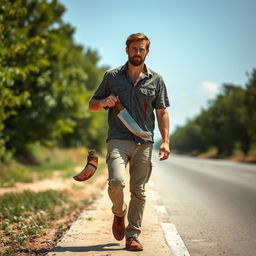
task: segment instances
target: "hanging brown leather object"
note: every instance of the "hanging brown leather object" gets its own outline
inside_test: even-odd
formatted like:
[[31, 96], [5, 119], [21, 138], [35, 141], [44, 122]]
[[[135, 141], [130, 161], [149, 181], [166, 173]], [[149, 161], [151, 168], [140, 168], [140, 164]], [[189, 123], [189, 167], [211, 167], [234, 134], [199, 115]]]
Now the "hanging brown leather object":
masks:
[[89, 150], [88, 153], [86, 166], [84, 168], [79, 174], [73, 177], [76, 181], [85, 181], [92, 177], [97, 169], [98, 165], [98, 157], [95, 150]]

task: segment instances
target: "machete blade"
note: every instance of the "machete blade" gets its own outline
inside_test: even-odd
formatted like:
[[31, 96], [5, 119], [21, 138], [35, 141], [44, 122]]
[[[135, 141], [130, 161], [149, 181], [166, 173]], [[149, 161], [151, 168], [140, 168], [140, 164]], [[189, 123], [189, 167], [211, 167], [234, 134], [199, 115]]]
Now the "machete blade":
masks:
[[152, 134], [151, 132], [147, 132], [141, 129], [139, 125], [137, 123], [131, 116], [125, 108], [123, 108], [117, 115], [118, 117], [127, 128], [128, 130], [137, 136], [143, 139], [151, 141], [152, 139]]

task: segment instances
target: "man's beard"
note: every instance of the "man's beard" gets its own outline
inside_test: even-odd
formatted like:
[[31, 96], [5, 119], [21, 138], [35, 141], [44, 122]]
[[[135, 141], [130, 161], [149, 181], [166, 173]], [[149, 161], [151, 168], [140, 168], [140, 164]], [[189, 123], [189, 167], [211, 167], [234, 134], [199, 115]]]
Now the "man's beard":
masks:
[[144, 63], [145, 57], [144, 59], [139, 56], [135, 56], [131, 57], [130, 56], [128, 57], [130, 64], [131, 62], [131, 65], [135, 66], [139, 66]]

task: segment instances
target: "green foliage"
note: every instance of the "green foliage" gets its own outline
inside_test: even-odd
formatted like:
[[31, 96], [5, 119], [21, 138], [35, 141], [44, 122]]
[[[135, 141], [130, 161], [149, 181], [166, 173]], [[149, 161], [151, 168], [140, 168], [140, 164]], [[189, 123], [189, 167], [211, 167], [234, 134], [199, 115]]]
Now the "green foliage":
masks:
[[[15, 1], [3, 0], [0, 7], [0, 93], [0, 161], [6, 160], [11, 153], [18, 155], [28, 155], [26, 144], [38, 142], [45, 145], [54, 145], [62, 140], [65, 134], [76, 134], [65, 138], [66, 145], [77, 143], [86, 145], [90, 147], [96, 138], [92, 136], [92, 141], [78, 136], [78, 134], [87, 133], [98, 129], [98, 126], [94, 127], [95, 122], [91, 122], [91, 115], [87, 109], [87, 103], [92, 92], [97, 86], [106, 68], [97, 66], [99, 59], [97, 52], [89, 49], [84, 54], [82, 47], [74, 43], [73, 36], [74, 30], [70, 25], [63, 22], [62, 18], [65, 8], [55, 0], [51, 1], [41, 0], [19, 0]], [[103, 141], [105, 134], [101, 129], [96, 139]], [[104, 115], [100, 113], [97, 117], [99, 121], [104, 120]], [[103, 146], [99, 141], [98, 149]]]
[[10, 187], [15, 186], [15, 183], [18, 182], [32, 182], [33, 180], [33, 176], [31, 170], [27, 167], [15, 161], [9, 161], [9, 162], [2, 165], [0, 169], [0, 187]]
[[175, 136], [172, 136], [172, 145], [177, 152], [184, 153], [202, 152], [206, 149], [202, 135], [202, 131], [200, 126], [194, 121], [190, 121], [186, 126], [178, 128], [175, 134]]
[[251, 137], [253, 141], [256, 141], [256, 110], [255, 112], [256, 106], [256, 69], [252, 69], [254, 70], [250, 73], [252, 74], [248, 74], [249, 80], [247, 84], [246, 83], [246, 88], [245, 103], [247, 111], [248, 117], [248, 125], [249, 123], [248, 130], [249, 136]]
[[253, 143], [256, 143], [255, 130], [256, 132], [256, 70], [253, 71], [245, 88], [244, 88], [230, 84], [223, 84], [223, 92], [218, 95], [210, 104], [208, 109], [202, 111], [195, 119], [190, 121], [183, 127], [179, 127], [172, 136], [172, 145], [177, 152], [184, 153], [198, 153], [203, 152], [211, 148], [216, 148], [218, 156], [227, 156], [231, 155], [236, 145], [240, 145], [242, 152], [246, 155], [252, 147]]

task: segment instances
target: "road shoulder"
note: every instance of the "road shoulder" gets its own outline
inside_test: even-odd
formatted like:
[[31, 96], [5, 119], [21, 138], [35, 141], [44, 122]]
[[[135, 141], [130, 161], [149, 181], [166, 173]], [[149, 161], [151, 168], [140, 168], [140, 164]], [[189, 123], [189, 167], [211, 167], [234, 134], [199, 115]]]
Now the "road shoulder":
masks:
[[[113, 216], [111, 212], [111, 203], [108, 197], [106, 187], [101, 192], [97, 200], [87, 209], [83, 211], [78, 219], [73, 223], [71, 227], [53, 249], [48, 254], [48, 256], [69, 255], [91, 255], [89, 256], [103, 255], [110, 256], [115, 255], [119, 255], [123, 256], [128, 255], [135, 255], [156, 256], [154, 255], [168, 256], [172, 255], [170, 250], [167, 244], [157, 215], [155, 209], [155, 203], [147, 193], [147, 201], [143, 221], [142, 232], [140, 236], [140, 240], [144, 246], [144, 251], [140, 252], [129, 252], [125, 250], [125, 239], [122, 241], [116, 241], [113, 236], [111, 229]], [[128, 202], [128, 192], [126, 188], [126, 202]]]

